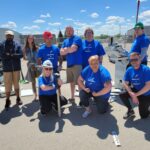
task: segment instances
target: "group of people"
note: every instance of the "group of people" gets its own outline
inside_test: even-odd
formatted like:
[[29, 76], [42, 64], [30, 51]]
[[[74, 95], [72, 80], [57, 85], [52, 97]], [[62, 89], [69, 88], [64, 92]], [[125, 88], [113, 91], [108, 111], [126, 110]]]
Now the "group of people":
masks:
[[[17, 96], [16, 102], [18, 105], [22, 104], [19, 94], [19, 81], [21, 66], [21, 60], [22, 56], [27, 62], [28, 70], [26, 78], [28, 81], [32, 82], [32, 87], [34, 94], [34, 100], [37, 101], [38, 94], [41, 107], [41, 114], [46, 115], [54, 105], [55, 109], [57, 106], [57, 96], [56, 91], [58, 87], [59, 91], [59, 94], [61, 94], [60, 88], [62, 84], [61, 79], [55, 76], [55, 73], [59, 73], [62, 67], [62, 56], [65, 55], [66, 57], [67, 67], [66, 71], [67, 83], [70, 83], [71, 96], [68, 100], [71, 102], [75, 101], [75, 85], [78, 85], [80, 101], [81, 106], [85, 107], [85, 111], [82, 115], [83, 119], [87, 117], [92, 113], [89, 103], [91, 97], [95, 100], [98, 112], [102, 114], [107, 112], [109, 107], [108, 101], [110, 96], [112, 86], [111, 81], [111, 76], [109, 72], [102, 64], [103, 57], [105, 53], [104, 49], [100, 42], [94, 39], [94, 32], [92, 28], [87, 28], [84, 33], [85, 39], [82, 40], [78, 35], [74, 35], [74, 30], [72, 26], [67, 26], [65, 30], [65, 34], [67, 37], [63, 42], [62, 47], [59, 49], [56, 45], [52, 44], [53, 36], [51, 32], [47, 31], [43, 33], [43, 38], [44, 42], [39, 48], [35, 45], [34, 38], [32, 35], [27, 36], [26, 43], [23, 49], [13, 40], [14, 34], [12, 31], [6, 31], [6, 40], [0, 44], [0, 55], [2, 59], [3, 68], [4, 76], [4, 80], [6, 95], [6, 101], [5, 108], [8, 109], [11, 103], [10, 98], [10, 94], [12, 87], [12, 83], [14, 84], [14, 88]], [[144, 32], [144, 25], [140, 22], [134, 26], [136, 37], [133, 44], [129, 54], [129, 64], [125, 73], [123, 85], [126, 91], [125, 93], [120, 93], [120, 97], [128, 110], [124, 117], [126, 119], [134, 115], [134, 112], [130, 103], [129, 98], [135, 103], [139, 105], [139, 111], [141, 118], [147, 118], [150, 112], [150, 69], [147, 65], [147, 52], [150, 41]], [[36, 84], [37, 70], [41, 70], [41, 74], [38, 78], [39, 91], [37, 95]]]

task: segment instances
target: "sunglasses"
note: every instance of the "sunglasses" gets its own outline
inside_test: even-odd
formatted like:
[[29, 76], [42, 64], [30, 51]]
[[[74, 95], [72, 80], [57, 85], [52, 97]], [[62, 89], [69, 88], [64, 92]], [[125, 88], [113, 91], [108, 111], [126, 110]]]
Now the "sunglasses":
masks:
[[51, 68], [44, 68], [47, 72], [48, 70], [51, 71], [53, 69]]
[[128, 61], [132, 62], [136, 62], [139, 61], [139, 58], [134, 58], [136, 59], [131, 59]]

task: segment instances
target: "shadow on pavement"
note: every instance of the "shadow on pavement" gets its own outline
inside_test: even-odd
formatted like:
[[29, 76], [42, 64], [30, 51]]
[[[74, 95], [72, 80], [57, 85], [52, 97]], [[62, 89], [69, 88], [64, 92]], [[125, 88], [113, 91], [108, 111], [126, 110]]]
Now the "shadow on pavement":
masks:
[[35, 103], [34, 99], [32, 102], [22, 106], [22, 113], [23, 113], [27, 116], [29, 117], [33, 115], [35, 114], [33, 113], [36, 113], [40, 108], [39, 101], [36, 101]]
[[0, 112], [0, 123], [5, 124], [9, 123], [11, 120], [12, 119], [18, 117], [22, 115], [22, 113], [21, 111], [20, 113], [21, 109], [18, 105], [13, 105], [15, 106], [10, 107], [8, 111], [5, 110], [5, 109]]
[[39, 120], [39, 130], [42, 132], [51, 132], [55, 131], [55, 133], [59, 133], [63, 132], [63, 128], [65, 123], [63, 119], [63, 117], [58, 117], [57, 113], [52, 111], [48, 114], [49, 115], [44, 116], [43, 117], [39, 111], [37, 118], [32, 118], [30, 121], [31, 122], [35, 121], [37, 119]]
[[68, 114], [64, 115], [63, 119], [68, 119], [72, 124], [72, 125], [76, 126], [80, 126], [87, 125], [91, 127], [96, 128], [98, 130], [97, 135], [99, 138], [104, 139], [110, 134], [112, 134], [112, 131], [115, 131], [118, 135], [119, 133], [119, 131], [116, 118], [111, 114], [111, 108], [107, 113], [103, 114], [98, 114], [98, 112], [96, 110], [95, 106], [92, 106], [93, 113], [87, 118], [82, 118], [82, 116], [81, 116], [84, 111], [84, 109], [82, 108], [77, 108], [75, 104], [73, 106], [69, 107], [70, 114]]
[[145, 136], [144, 134], [146, 140], [150, 141], [150, 116], [149, 118], [143, 119], [133, 120], [135, 119], [128, 119], [125, 123], [125, 127], [130, 128], [136, 128], [136, 129], [141, 131], [144, 132]]
[[[89, 117], [85, 119], [81, 117], [81, 116], [84, 111], [84, 109], [83, 108], [79, 108], [75, 105], [77, 104], [72, 104], [72, 105], [68, 107], [70, 113], [66, 114], [63, 114], [62, 112], [62, 117], [59, 118], [56, 112], [51, 112], [46, 116], [41, 116], [41, 115], [39, 112], [37, 118], [33, 118], [29, 121], [31, 122], [36, 121], [34, 120], [39, 119], [39, 130], [43, 132], [50, 132], [55, 131], [55, 133], [59, 133], [63, 132], [63, 128], [65, 124], [64, 118], [65, 120], [69, 120], [72, 124], [74, 126], [82, 126], [87, 125], [98, 130], [97, 135], [98, 137], [102, 139], [106, 139], [108, 136], [108, 135], [112, 134], [112, 131], [115, 131], [118, 135], [119, 133], [119, 129], [118, 127], [116, 118], [111, 114], [111, 109], [106, 113], [102, 115], [97, 113], [96, 108], [95, 106], [92, 106], [93, 112]], [[63, 113], [63, 110], [62, 111]]]

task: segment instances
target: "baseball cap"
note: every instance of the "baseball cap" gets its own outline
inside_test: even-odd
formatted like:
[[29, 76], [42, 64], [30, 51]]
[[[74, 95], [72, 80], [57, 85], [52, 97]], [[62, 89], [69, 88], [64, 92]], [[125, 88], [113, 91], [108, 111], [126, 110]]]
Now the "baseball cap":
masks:
[[134, 29], [139, 28], [144, 29], [144, 26], [142, 22], [139, 22], [135, 24]]
[[53, 37], [52, 33], [48, 31], [45, 31], [43, 34], [43, 38], [46, 39], [52, 39]]
[[5, 35], [14, 35], [14, 32], [10, 30], [9, 30], [5, 32]]
[[53, 65], [51, 61], [49, 60], [45, 60], [42, 65], [43, 67], [52, 68], [53, 68]]

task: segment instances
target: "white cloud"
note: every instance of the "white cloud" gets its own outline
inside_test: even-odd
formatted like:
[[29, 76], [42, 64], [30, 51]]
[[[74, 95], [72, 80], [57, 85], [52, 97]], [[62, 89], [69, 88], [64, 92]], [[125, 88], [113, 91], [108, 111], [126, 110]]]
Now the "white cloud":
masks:
[[69, 21], [73, 21], [75, 20], [71, 18], [67, 18], [64, 20]]
[[79, 11], [82, 13], [85, 13], [86, 11], [87, 10], [83, 9]]
[[110, 6], [106, 6], [105, 9], [110, 9]]
[[48, 23], [48, 25], [53, 26], [60, 26], [62, 24], [60, 22], [56, 22], [54, 23]]
[[31, 25], [33, 26], [24, 26], [23, 29], [26, 30], [27, 30], [40, 29], [40, 27], [36, 25]]
[[45, 20], [39, 19], [32, 21], [35, 23], [45, 23]]
[[142, 11], [144, 12], [140, 13], [139, 18], [144, 24], [145, 25], [150, 25], [150, 10], [146, 10], [148, 11]]
[[150, 10], [146, 10], [148, 11], [142, 11], [144, 12], [140, 13], [139, 18], [144, 19], [148, 18], [149, 16], [150, 18]]
[[[147, 0], [140, 0], [140, 2], [145, 2], [149, 0]], [[138, 1], [139, 0], [137, 0], [137, 1]]]
[[5, 24], [2, 24], [1, 27], [4, 28], [16, 28], [17, 26], [15, 22], [9, 21]]
[[48, 12], [47, 14], [43, 15], [45, 14], [41, 14], [40, 17], [41, 18], [50, 18], [51, 16]]
[[77, 26], [81, 26], [79, 27], [84, 26], [88, 26], [86, 25], [88, 24], [84, 23], [78, 21], [76, 21], [73, 23]]
[[131, 20], [129, 19], [125, 20], [128, 22], [131, 22]]
[[99, 14], [95, 12], [90, 15], [92, 18], [98, 18], [99, 16]]
[[108, 18], [107, 16], [106, 23], [109, 24], [121, 23], [125, 22], [125, 21], [124, 17], [114, 16], [109, 16]]

